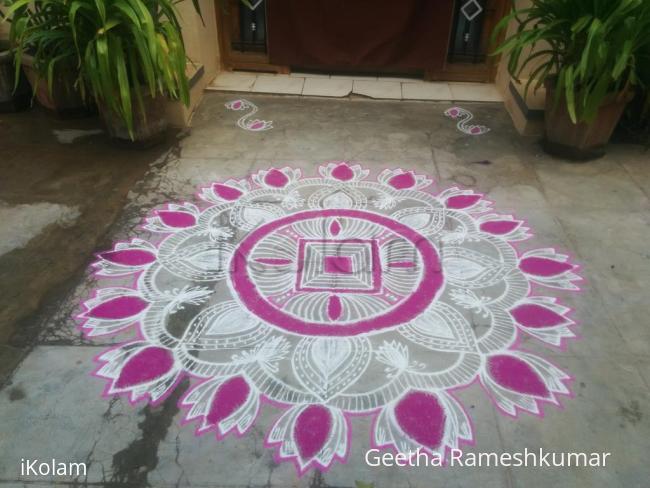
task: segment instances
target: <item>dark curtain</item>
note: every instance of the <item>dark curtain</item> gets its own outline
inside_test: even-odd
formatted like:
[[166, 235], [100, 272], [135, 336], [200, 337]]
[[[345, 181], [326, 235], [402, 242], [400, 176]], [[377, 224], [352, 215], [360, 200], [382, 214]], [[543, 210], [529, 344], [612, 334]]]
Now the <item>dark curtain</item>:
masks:
[[453, 0], [268, 0], [268, 42], [270, 61], [275, 64], [315, 69], [358, 71], [418, 71], [442, 68], [447, 53], [453, 10]]

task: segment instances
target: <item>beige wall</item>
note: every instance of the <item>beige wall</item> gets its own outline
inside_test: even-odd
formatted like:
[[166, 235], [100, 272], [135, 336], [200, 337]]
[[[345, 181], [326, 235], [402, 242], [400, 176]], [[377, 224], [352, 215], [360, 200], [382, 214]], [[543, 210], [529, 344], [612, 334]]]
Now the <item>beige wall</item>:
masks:
[[202, 66], [204, 70], [203, 76], [191, 90], [190, 97], [190, 106], [186, 107], [177, 102], [169, 103], [167, 110], [168, 117], [172, 126], [183, 127], [189, 125], [192, 113], [202, 98], [204, 88], [216, 75], [220, 66], [219, 48], [215, 12], [216, 0], [200, 0], [200, 5], [203, 18], [203, 22], [194, 9], [191, 1], [187, 0], [178, 4], [183, 36], [189, 61], [188, 66], [188, 73], [191, 78], [195, 70]]
[[[504, 55], [500, 60], [497, 71], [495, 82], [504, 99], [505, 106], [512, 118], [515, 126], [520, 133], [528, 135], [540, 135], [543, 129], [541, 122], [537, 121], [528, 120], [521, 109], [515, 101], [515, 98], [510, 90], [511, 77], [507, 70], [508, 56]], [[522, 72], [519, 77], [521, 84], [515, 86], [528, 109], [543, 110], [545, 95], [545, 91], [543, 87], [536, 91], [532, 89], [526, 94], [524, 88], [527, 80], [531, 72], [544, 60], [540, 57], [529, 64]], [[517, 0], [516, 4], [518, 8], [525, 8], [531, 5], [531, 0]], [[518, 24], [514, 21], [510, 23], [507, 32], [507, 36], [512, 35], [515, 31]], [[540, 43], [536, 48], [536, 50], [546, 49], [546, 45]], [[530, 50], [521, 54], [524, 60]]]

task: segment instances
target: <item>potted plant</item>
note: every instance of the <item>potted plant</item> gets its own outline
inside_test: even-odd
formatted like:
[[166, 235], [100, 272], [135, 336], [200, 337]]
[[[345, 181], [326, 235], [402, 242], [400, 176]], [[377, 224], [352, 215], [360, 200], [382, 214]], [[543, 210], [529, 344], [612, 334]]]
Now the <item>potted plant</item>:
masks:
[[29, 105], [30, 99], [29, 90], [24, 81], [19, 72], [18, 78], [16, 78], [14, 66], [14, 53], [8, 41], [0, 41], [0, 113], [7, 112], [13, 112], [26, 109]]
[[4, 0], [6, 11], [2, 19], [10, 22], [10, 41], [15, 47], [15, 70], [17, 82], [22, 67], [32, 87], [34, 95], [41, 105], [61, 116], [71, 116], [86, 115], [88, 111], [82, 96], [82, 89], [78, 84], [77, 57], [68, 19], [68, 2], [64, 0]]
[[[189, 90], [186, 69], [187, 58], [181, 32], [176, 6], [181, 0], [130, 0], [126, 2], [99, 0], [76, 0], [69, 3], [69, 15], [72, 33], [79, 56], [79, 75], [90, 97], [95, 100], [110, 135], [118, 140], [132, 140], [144, 145], [155, 142], [163, 136], [167, 125], [164, 112], [165, 101], [169, 98], [178, 100], [189, 106]], [[200, 14], [198, 0], [192, 0], [196, 11]]]
[[575, 159], [589, 159], [601, 156], [638, 82], [639, 55], [650, 42], [650, 2], [646, 0], [532, 0], [530, 7], [519, 9], [515, 7], [495, 28], [495, 36], [512, 22], [516, 23], [516, 31], [504, 40], [493, 54], [509, 54], [508, 71], [517, 81], [527, 66], [532, 67], [526, 89], [546, 86], [546, 111], [545, 115], [546, 135], [544, 146], [549, 153]]

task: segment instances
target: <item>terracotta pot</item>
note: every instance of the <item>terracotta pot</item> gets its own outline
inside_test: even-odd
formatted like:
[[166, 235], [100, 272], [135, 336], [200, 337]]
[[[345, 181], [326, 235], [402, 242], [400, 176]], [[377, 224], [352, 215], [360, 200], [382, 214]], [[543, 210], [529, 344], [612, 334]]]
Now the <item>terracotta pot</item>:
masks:
[[29, 86], [22, 76], [16, 89], [14, 91], [15, 78], [14, 56], [9, 47], [8, 43], [0, 41], [0, 113], [7, 112], [15, 112], [29, 108], [30, 100]]
[[100, 104], [99, 109], [100, 115], [104, 123], [111, 138], [121, 144], [140, 147], [149, 147], [159, 143], [165, 140], [166, 130], [168, 126], [165, 109], [167, 98], [160, 96], [153, 98], [146, 96], [143, 99], [145, 112], [143, 115], [139, 109], [134, 110], [133, 119], [134, 117], [133, 140], [129, 134], [126, 125], [119, 115], [104, 105]]
[[23, 55], [23, 68], [39, 104], [59, 116], [65, 118], [83, 117], [95, 114], [95, 111], [87, 106], [82, 98], [80, 93], [73, 87], [74, 79], [73, 75], [64, 75], [54, 80], [51, 95], [49, 90], [47, 80], [39, 77], [34, 65], [32, 56], [27, 55]]
[[631, 93], [612, 94], [606, 98], [593, 122], [589, 123], [581, 122], [575, 125], [569, 115], [565, 99], [563, 96], [556, 105], [554, 100], [555, 88], [555, 81], [547, 80], [546, 87], [545, 118], [546, 136], [543, 145], [546, 152], [552, 155], [573, 160], [588, 160], [602, 157], [605, 153], [605, 148], [611, 137], [613, 132], [619, 121], [627, 104], [632, 97]]

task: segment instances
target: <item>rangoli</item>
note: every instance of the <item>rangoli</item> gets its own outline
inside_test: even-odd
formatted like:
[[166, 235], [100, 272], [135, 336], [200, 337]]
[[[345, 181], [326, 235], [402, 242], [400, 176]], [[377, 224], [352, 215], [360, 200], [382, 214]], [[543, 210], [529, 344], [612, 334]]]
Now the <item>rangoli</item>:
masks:
[[266, 121], [258, 119], [254, 119], [250, 118], [260, 109], [253, 103], [244, 99], [238, 99], [226, 103], [225, 107], [230, 110], [238, 111], [251, 110], [238, 119], [237, 126], [247, 131], [256, 132], [273, 129], [273, 121]]
[[483, 125], [470, 124], [470, 122], [474, 117], [470, 111], [459, 107], [452, 107], [445, 111], [445, 116], [458, 121], [457, 124], [457, 129], [466, 134], [475, 136], [482, 135], [490, 131], [490, 128]]
[[185, 422], [194, 422], [197, 435], [212, 431], [218, 439], [229, 434], [242, 435], [254, 424], [264, 401], [283, 410], [266, 436], [265, 445], [276, 449], [277, 460], [293, 460], [300, 475], [311, 468], [326, 469], [336, 460], [345, 462], [351, 445], [351, 416], [372, 416], [371, 444], [407, 453], [420, 449], [437, 456], [474, 439], [469, 417], [454, 392], [478, 381], [499, 410], [515, 417], [519, 410], [541, 415], [544, 402], [559, 405], [558, 396], [568, 394], [569, 375], [544, 359], [520, 349], [518, 339], [523, 333], [557, 348], [574, 335], [568, 308], [544, 291], [578, 289], [577, 268], [567, 256], [547, 247], [518, 253], [517, 244], [531, 237], [523, 221], [491, 211], [491, 204], [479, 193], [455, 187], [433, 192], [431, 179], [408, 170], [384, 170], [374, 179], [357, 163], [333, 162], [320, 166], [318, 177], [304, 177], [301, 170], [286, 167], [259, 171], [247, 179], [231, 179], [202, 187], [199, 204], [170, 204], [147, 217], [144, 228], [154, 237], [117, 243], [111, 251], [100, 253], [94, 265], [103, 285], [85, 303], [80, 317], [82, 329], [89, 338], [130, 332], [132, 337], [99, 355], [96, 375], [107, 380], [106, 395], [126, 394], [131, 401], [161, 402], [183, 378], [190, 378], [190, 386], [180, 401]]

